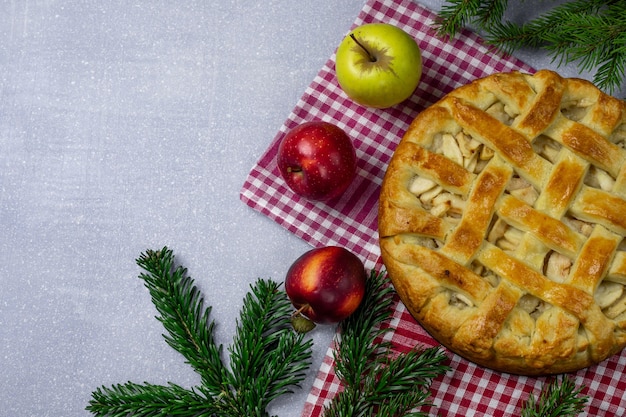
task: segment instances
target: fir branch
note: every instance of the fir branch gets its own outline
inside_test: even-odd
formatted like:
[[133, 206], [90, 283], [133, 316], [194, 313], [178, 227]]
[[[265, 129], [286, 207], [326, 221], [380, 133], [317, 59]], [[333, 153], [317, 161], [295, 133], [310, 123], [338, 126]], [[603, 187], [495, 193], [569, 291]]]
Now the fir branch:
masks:
[[172, 384], [165, 386], [147, 384], [137, 384], [129, 382], [127, 383], [114, 385], [110, 388], [102, 387], [93, 392], [90, 404], [86, 409], [95, 415], [112, 417], [143, 416], [191, 416], [213, 416], [218, 410], [213, 408], [206, 397], [192, 390], [188, 390], [179, 386]]
[[[264, 410], [271, 401], [282, 395], [293, 392], [292, 387], [304, 379], [310, 363], [312, 340], [304, 340], [304, 335], [294, 332], [291, 326], [290, 317], [293, 307], [283, 292], [279, 292], [277, 284], [272, 282], [260, 281], [255, 289], [246, 296], [234, 341], [230, 351], [232, 363], [232, 385], [237, 386], [245, 399], [242, 403], [241, 415], [259, 415], [258, 410]], [[246, 404], [255, 404], [254, 408], [250, 410]]]
[[164, 335], [166, 342], [173, 348], [184, 356], [186, 360], [201, 377], [203, 386], [208, 387], [212, 395], [218, 395], [229, 388], [224, 383], [227, 379], [228, 372], [223, 364], [221, 356], [222, 347], [217, 345], [213, 337], [215, 323], [209, 320], [211, 307], [204, 308], [204, 301], [200, 292], [194, 284], [193, 279], [186, 275], [187, 270], [181, 266], [175, 267], [173, 251], [166, 248], [159, 251], [148, 250], [136, 260], [137, 264], [146, 271], [139, 275], [152, 297], [152, 301], [160, 315], [156, 318], [162, 323], [169, 335]]
[[536, 18], [520, 24], [502, 20], [507, 6], [508, 0], [449, 0], [442, 8], [440, 15], [434, 25], [440, 36], [453, 36], [464, 26], [474, 26], [484, 33], [486, 42], [510, 54], [523, 47], [542, 48], [546, 50], [558, 66], [573, 63], [582, 71], [596, 71], [593, 80], [598, 87], [611, 92], [618, 88], [624, 81], [626, 65], [626, 2], [614, 0], [574, 0], [558, 5]]
[[543, 28], [538, 26], [532, 27], [529, 25], [518, 25], [511, 22], [505, 21], [494, 23], [487, 32], [485, 36], [485, 40], [487, 44], [495, 46], [505, 53], [511, 55], [517, 50], [525, 47], [538, 48], [543, 45], [544, 30], [550, 31], [550, 28]]
[[409, 416], [422, 416], [420, 412], [408, 413], [414, 409], [429, 405], [429, 388], [432, 380], [450, 369], [443, 363], [447, 358], [439, 347], [424, 349], [414, 349], [406, 353], [395, 355], [390, 344], [384, 340], [385, 334], [393, 329], [382, 325], [390, 318], [393, 290], [391, 286], [387, 285], [386, 274], [372, 271], [367, 283], [364, 301], [355, 313], [341, 323], [336, 347], [334, 351], [335, 371], [343, 385], [343, 390], [334, 397], [324, 410], [324, 417], [344, 417], [362, 415]]
[[488, 27], [493, 24], [502, 20], [507, 7], [508, 1], [506, 0], [483, 0], [481, 5], [483, 12], [479, 15], [475, 21], [480, 27]]
[[290, 302], [278, 283], [270, 280], [257, 280], [245, 298], [233, 345], [229, 348], [232, 369], [227, 368], [221, 358], [222, 348], [214, 340], [214, 322], [210, 321], [211, 306], [205, 308], [202, 294], [182, 266], [175, 267], [173, 252], [166, 247], [159, 251], [148, 251], [136, 261], [144, 270], [140, 275], [149, 291], [159, 314], [158, 319], [168, 332], [164, 337], [168, 344], [183, 355], [186, 360], [201, 377], [201, 386], [187, 389], [171, 383], [167, 386], [129, 383], [100, 388], [93, 392], [87, 410], [98, 416], [217, 416], [232, 417], [249, 416], [266, 417], [268, 404], [278, 397], [290, 392], [304, 380], [312, 354], [312, 342], [290, 328]]
[[337, 347], [333, 353], [335, 362], [335, 373], [347, 385], [355, 386], [359, 384], [362, 375], [367, 375], [375, 367], [379, 351], [387, 351], [389, 343], [377, 342], [389, 329], [380, 328], [381, 324], [389, 319], [391, 312], [392, 296], [394, 289], [390, 286], [385, 286], [385, 276], [381, 273], [377, 274], [372, 271], [366, 285], [366, 292], [362, 303], [354, 313], [339, 324], [339, 338]]
[[378, 371], [375, 378], [367, 379], [364, 391], [371, 394], [366, 397], [366, 401], [378, 407], [378, 415], [391, 416], [422, 415], [422, 413], [407, 414], [411, 410], [420, 406], [429, 405], [428, 399], [430, 395], [429, 389], [431, 381], [444, 373], [447, 369], [441, 368], [442, 361], [446, 359], [441, 350], [437, 348], [424, 349], [426, 350], [415, 349], [393, 359], [382, 365]]
[[481, 13], [487, 9], [481, 8], [481, 0], [449, 0], [443, 4], [438, 15], [435, 20], [434, 25], [437, 32], [442, 37], [446, 36], [453, 37], [459, 32], [461, 28], [470, 24], [474, 21], [477, 16], [482, 17]]
[[577, 388], [574, 382], [568, 376], [561, 379], [556, 378], [546, 387], [542, 391], [538, 400], [531, 394], [522, 409], [521, 417], [574, 417], [578, 415], [582, 412], [588, 400], [588, 397], [581, 395], [583, 388]]

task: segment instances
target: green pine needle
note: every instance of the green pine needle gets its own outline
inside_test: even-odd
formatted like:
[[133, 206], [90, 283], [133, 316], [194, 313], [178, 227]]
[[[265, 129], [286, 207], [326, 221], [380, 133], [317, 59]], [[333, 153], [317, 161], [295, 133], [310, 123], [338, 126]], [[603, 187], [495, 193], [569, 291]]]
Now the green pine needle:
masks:
[[181, 266], [175, 267], [173, 252], [164, 247], [161, 251], [148, 250], [136, 260], [137, 264], [146, 271], [140, 274], [139, 278], [143, 280], [152, 298], [153, 303], [160, 314], [157, 318], [163, 325], [169, 334], [163, 336], [169, 345], [184, 356], [186, 360], [201, 377], [204, 385], [215, 389], [214, 395], [218, 395], [228, 388], [224, 384], [228, 373], [222, 362], [221, 354], [222, 347], [217, 345], [213, 337], [215, 322], [209, 322], [211, 307], [204, 307], [204, 301], [200, 292], [194, 283], [193, 279], [187, 276], [187, 270]]
[[324, 410], [324, 417], [346, 417], [360, 415], [409, 416], [421, 416], [426, 414], [413, 410], [430, 405], [428, 400], [430, 396], [429, 388], [432, 380], [451, 369], [443, 363], [448, 359], [439, 347], [424, 349], [417, 348], [402, 354], [395, 354], [390, 343], [384, 340], [385, 334], [393, 330], [384, 326], [391, 315], [393, 288], [387, 284], [386, 274], [372, 271], [367, 283], [364, 301], [354, 314], [340, 324], [340, 330], [334, 355], [336, 374], [343, 384], [343, 391], [336, 395]]
[[459, 32], [461, 28], [472, 23], [475, 18], [484, 16], [480, 14], [486, 10], [481, 8], [481, 0], [449, 0], [443, 4], [440, 12], [435, 21], [435, 25], [437, 32], [440, 36], [448, 36], [453, 37]]
[[305, 379], [309, 364], [312, 341], [303, 342], [303, 335], [293, 331], [289, 320], [293, 307], [283, 292], [279, 292], [276, 284], [268, 281], [259, 281], [253, 291], [246, 296], [234, 341], [230, 351], [232, 362], [232, 384], [239, 387], [249, 404], [260, 404], [263, 409], [273, 400], [282, 395], [293, 392], [294, 379], [301, 381]]
[[140, 274], [159, 314], [158, 318], [168, 333], [163, 336], [169, 345], [179, 352], [201, 377], [201, 386], [187, 389], [171, 383], [167, 386], [129, 383], [99, 388], [92, 393], [92, 398], [86, 409], [96, 416], [120, 417], [125, 416], [218, 416], [230, 417], [251, 416], [263, 417], [268, 416], [266, 409], [273, 400], [282, 395], [292, 392], [304, 379], [312, 357], [312, 341], [292, 330], [290, 323], [291, 304], [285, 293], [275, 281], [258, 279], [245, 298], [233, 343], [229, 348], [231, 370], [222, 361], [222, 345], [218, 346], [214, 339], [214, 322], [210, 320], [211, 307], [204, 307], [203, 296], [183, 267], [174, 265], [173, 252], [166, 247], [159, 251], [148, 250], [136, 262], [145, 271]]
[[217, 410], [213, 410], [204, 396], [192, 390], [188, 390], [173, 384], [166, 386], [153, 385], [146, 383], [142, 385], [129, 382], [125, 384], [118, 384], [109, 388], [101, 387], [92, 394], [93, 398], [87, 410], [91, 411], [96, 415], [115, 417], [138, 416], [212, 416]]
[[445, 3], [435, 24], [437, 32], [442, 36], [454, 36], [463, 26], [474, 26], [485, 34], [486, 42], [510, 54], [523, 47], [544, 48], [559, 67], [566, 64], [576, 64], [581, 71], [596, 71], [593, 80], [598, 87], [611, 93], [623, 85], [626, 72], [626, 2], [615, 0], [572, 0], [556, 6], [542, 15], [521, 24], [502, 20], [509, 0], [450, 0]]
[[521, 417], [574, 417], [579, 415], [583, 410], [588, 400], [588, 397], [581, 395], [583, 387], [577, 388], [571, 378], [564, 377], [555, 379], [542, 390], [538, 400], [531, 394], [522, 409]]

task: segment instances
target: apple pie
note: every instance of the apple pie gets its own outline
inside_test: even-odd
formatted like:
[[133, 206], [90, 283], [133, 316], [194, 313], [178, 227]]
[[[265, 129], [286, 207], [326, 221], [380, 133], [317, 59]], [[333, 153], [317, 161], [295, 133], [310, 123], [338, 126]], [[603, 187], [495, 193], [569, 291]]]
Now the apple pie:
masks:
[[438, 342], [465, 358], [487, 368], [515, 374], [539, 375], [569, 372], [591, 366], [623, 350], [626, 342], [626, 103], [604, 93], [588, 81], [562, 77], [553, 71], [542, 70], [533, 75], [518, 72], [494, 74], [456, 89], [417, 116], [394, 152], [382, 185], [379, 209], [379, 230], [382, 259], [395, 289], [411, 314]]

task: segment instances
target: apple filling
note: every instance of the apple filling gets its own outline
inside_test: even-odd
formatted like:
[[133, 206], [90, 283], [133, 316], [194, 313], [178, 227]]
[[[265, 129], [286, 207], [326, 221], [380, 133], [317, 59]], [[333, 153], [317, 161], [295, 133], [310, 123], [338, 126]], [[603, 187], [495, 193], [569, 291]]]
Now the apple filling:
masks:
[[624, 123], [617, 127], [614, 131], [609, 137], [609, 140], [622, 148], [626, 148], [626, 123]]
[[527, 295], [522, 296], [518, 302], [518, 307], [529, 315], [536, 320], [546, 309], [550, 307], [550, 305], [544, 301], [530, 294], [525, 294]]
[[475, 306], [474, 305], [474, 303], [466, 296], [460, 293], [456, 292], [450, 292], [449, 304], [457, 308], [462, 309]]

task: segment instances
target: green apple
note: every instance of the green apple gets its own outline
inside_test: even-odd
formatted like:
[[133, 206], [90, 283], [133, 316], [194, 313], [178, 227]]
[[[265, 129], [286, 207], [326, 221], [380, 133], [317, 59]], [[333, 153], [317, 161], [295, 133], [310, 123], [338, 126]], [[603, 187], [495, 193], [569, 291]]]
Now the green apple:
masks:
[[415, 40], [408, 34], [397, 26], [385, 23], [370, 23], [357, 27], [348, 34], [339, 45], [336, 55], [336, 73], [339, 84], [346, 94], [354, 101], [365, 106], [377, 108], [384, 108], [393, 106], [409, 98], [415, 90], [421, 77], [422, 71], [421, 52]]

